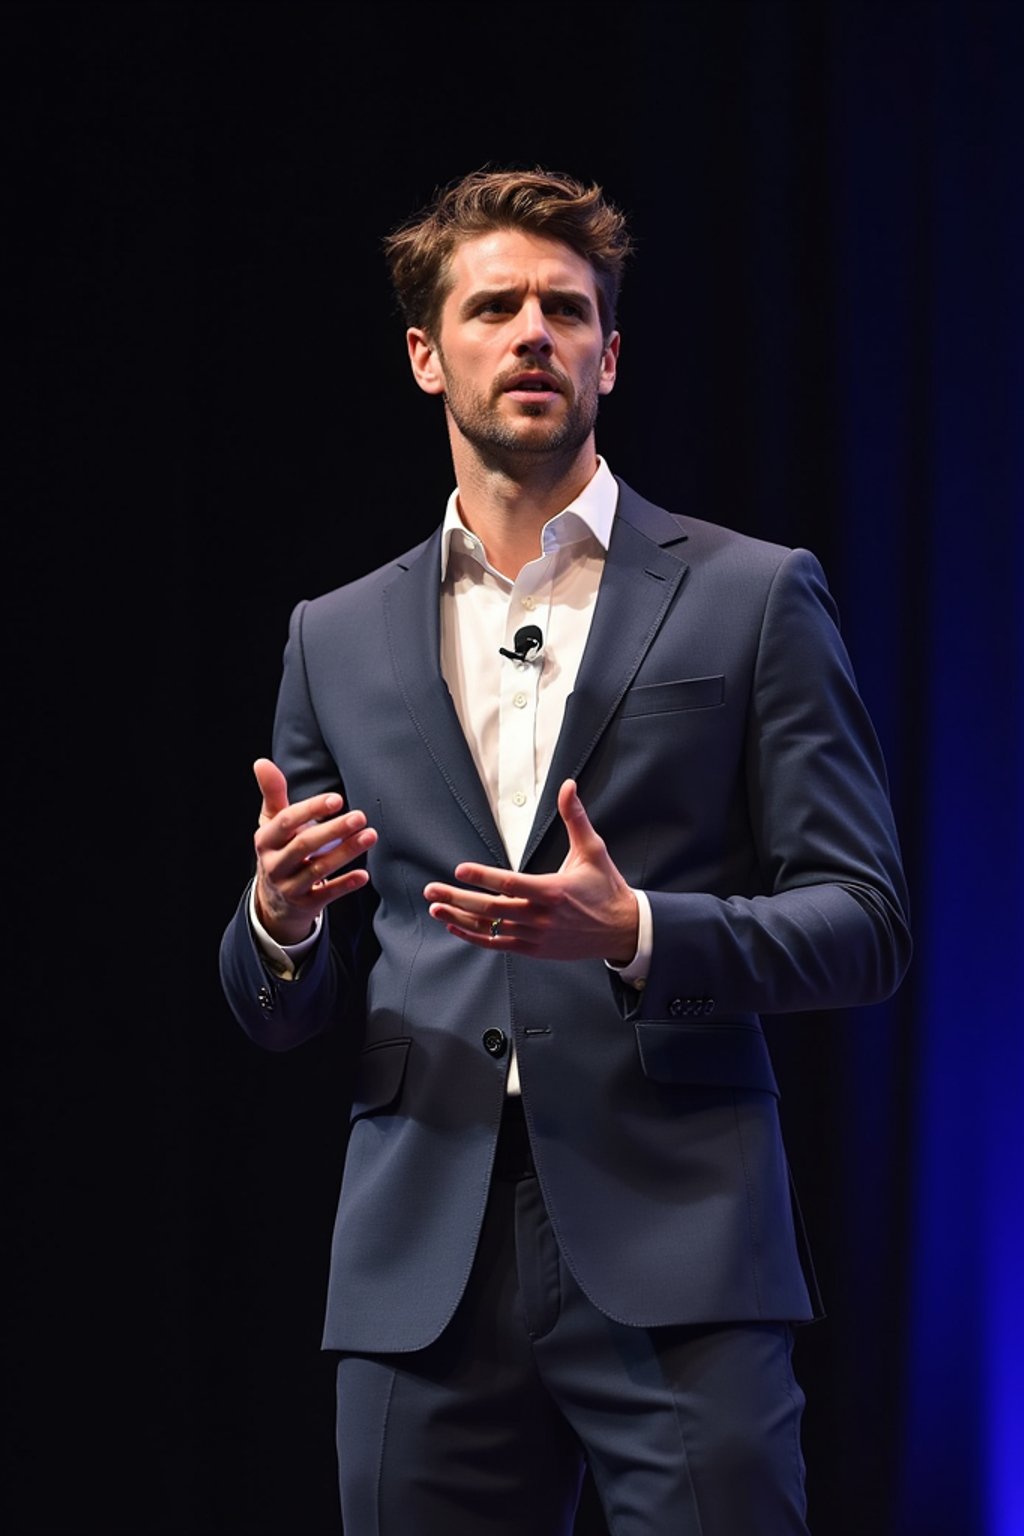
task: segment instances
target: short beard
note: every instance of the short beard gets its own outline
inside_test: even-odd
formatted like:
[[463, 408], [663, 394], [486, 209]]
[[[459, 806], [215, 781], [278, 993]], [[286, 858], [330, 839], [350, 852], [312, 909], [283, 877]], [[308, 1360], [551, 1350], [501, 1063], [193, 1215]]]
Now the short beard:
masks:
[[[512, 424], [501, 420], [495, 407], [479, 395], [461, 388], [457, 381], [450, 382], [444, 396], [446, 407], [458, 431], [476, 450], [484, 461], [497, 468], [508, 469], [514, 463], [522, 464], [525, 457], [535, 463], [558, 458], [572, 458], [589, 439], [596, 425], [600, 397], [596, 377], [593, 384], [576, 395], [562, 419], [547, 432], [532, 438], [521, 437]], [[519, 408], [522, 416], [538, 418], [544, 414], [545, 407], [524, 405]]]

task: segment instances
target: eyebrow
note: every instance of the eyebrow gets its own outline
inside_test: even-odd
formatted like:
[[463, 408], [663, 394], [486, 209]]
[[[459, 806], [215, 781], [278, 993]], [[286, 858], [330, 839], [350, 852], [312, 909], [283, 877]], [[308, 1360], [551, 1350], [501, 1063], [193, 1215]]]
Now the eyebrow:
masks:
[[[502, 287], [484, 288], [476, 290], [469, 294], [459, 307], [459, 314], [461, 318], [468, 317], [481, 303], [497, 300], [518, 300], [523, 290], [512, 285]], [[570, 288], [558, 288], [554, 287], [544, 291], [541, 296], [541, 304], [565, 302], [573, 303], [586, 313], [593, 313], [595, 306], [590, 297], [583, 291]]]

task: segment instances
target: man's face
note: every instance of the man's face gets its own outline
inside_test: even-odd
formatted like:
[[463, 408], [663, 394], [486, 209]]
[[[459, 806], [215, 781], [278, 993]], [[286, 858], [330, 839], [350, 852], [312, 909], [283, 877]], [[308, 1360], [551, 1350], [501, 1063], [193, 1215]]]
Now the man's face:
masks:
[[587, 261], [562, 243], [516, 229], [499, 229], [460, 243], [450, 263], [451, 286], [444, 303], [436, 338], [415, 329], [409, 332], [410, 355], [417, 381], [428, 393], [444, 393], [453, 430], [485, 457], [506, 461], [509, 455], [551, 455], [577, 451], [593, 433], [600, 396], [611, 392], [615, 378], [619, 337], [602, 338], [595, 274]]

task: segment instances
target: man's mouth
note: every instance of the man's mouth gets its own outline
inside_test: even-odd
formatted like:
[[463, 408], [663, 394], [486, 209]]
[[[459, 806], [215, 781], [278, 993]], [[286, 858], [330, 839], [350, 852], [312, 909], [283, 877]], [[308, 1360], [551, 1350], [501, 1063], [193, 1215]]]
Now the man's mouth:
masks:
[[557, 379], [549, 373], [531, 371], [514, 375], [503, 385], [502, 392], [508, 394], [533, 394], [540, 395], [561, 394], [561, 387]]

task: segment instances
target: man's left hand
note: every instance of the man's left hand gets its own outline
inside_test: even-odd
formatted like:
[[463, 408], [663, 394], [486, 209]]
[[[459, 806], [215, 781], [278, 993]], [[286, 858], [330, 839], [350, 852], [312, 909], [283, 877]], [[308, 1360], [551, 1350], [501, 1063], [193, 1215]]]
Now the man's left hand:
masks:
[[603, 959], [622, 969], [634, 959], [638, 940], [638, 906], [636, 897], [609, 856], [603, 839], [594, 831], [572, 780], [566, 780], [559, 791], [558, 809], [568, 834], [569, 851], [557, 874], [532, 875], [471, 863], [458, 864], [453, 876], [470, 890], [431, 881], [424, 890], [430, 914], [456, 937], [480, 947], [550, 959]]

